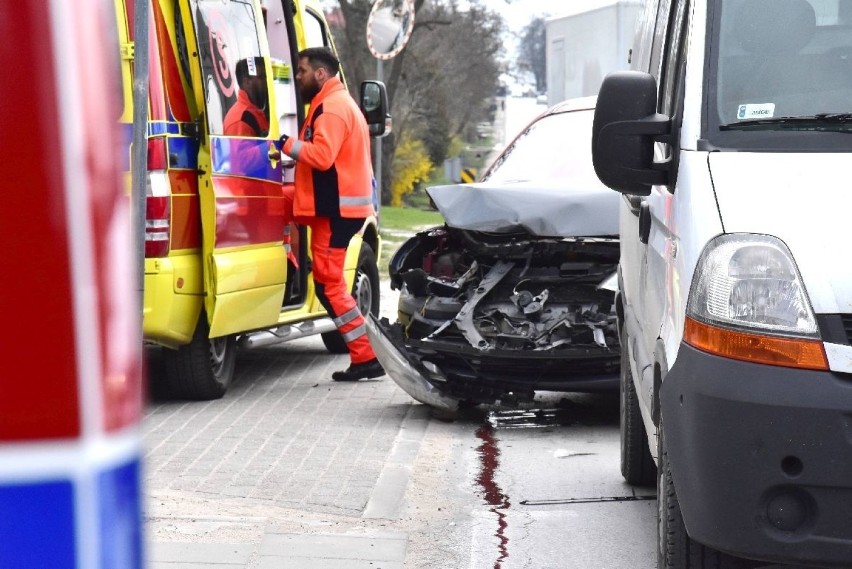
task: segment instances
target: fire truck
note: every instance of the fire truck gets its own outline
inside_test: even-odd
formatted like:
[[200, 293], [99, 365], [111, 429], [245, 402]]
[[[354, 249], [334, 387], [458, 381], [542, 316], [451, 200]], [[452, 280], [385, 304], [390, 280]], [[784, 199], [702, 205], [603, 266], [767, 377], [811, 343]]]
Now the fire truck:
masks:
[[1, 242], [10, 265], [0, 285], [0, 308], [7, 324], [0, 333], [3, 365], [0, 400], [0, 567], [20, 569], [67, 568], [140, 569], [143, 565], [141, 475], [142, 352], [139, 337], [139, 295], [134, 294], [129, 202], [120, 177], [121, 148], [118, 124], [118, 65], [115, 50], [103, 48], [115, 43], [113, 5], [109, 0], [0, 0], [0, 68], [0, 109], [3, 127], [0, 149], [5, 164], [0, 182], [5, 205], [0, 209]]
[[[306, 0], [151, 0], [149, 35], [149, 106], [147, 141], [147, 195], [144, 274], [143, 330], [146, 343], [163, 347], [164, 377], [152, 377], [153, 388], [182, 399], [211, 399], [223, 396], [233, 378], [236, 349], [263, 346], [320, 333], [327, 349], [334, 353], [346, 353], [346, 345], [317, 298], [310, 275], [309, 234], [307, 228], [283, 222], [283, 186], [293, 183], [293, 169], [268, 153], [281, 134], [296, 135], [307, 111], [294, 82], [299, 50], [322, 45], [334, 49], [331, 33], [317, 1]], [[267, 81], [269, 132], [255, 138], [227, 136], [223, 128], [224, 117], [238, 95], [235, 68], [240, 59], [263, 57]], [[349, 245], [345, 273], [362, 313], [379, 314], [379, 282], [377, 262], [381, 244], [376, 218], [370, 218]], [[121, 120], [129, 149], [133, 115], [131, 92], [135, 54], [133, 31], [134, 1], [116, 0], [124, 93]], [[385, 107], [381, 107], [380, 120], [370, 127], [374, 134], [383, 133]], [[387, 102], [383, 90], [376, 98], [374, 82], [365, 100]]]

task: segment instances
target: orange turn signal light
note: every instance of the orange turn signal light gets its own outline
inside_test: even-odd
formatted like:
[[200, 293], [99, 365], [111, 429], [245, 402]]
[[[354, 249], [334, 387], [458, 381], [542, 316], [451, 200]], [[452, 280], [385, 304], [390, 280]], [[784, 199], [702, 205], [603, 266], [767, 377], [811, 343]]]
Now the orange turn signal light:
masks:
[[828, 363], [822, 342], [818, 340], [798, 339], [767, 336], [720, 328], [705, 324], [690, 318], [686, 318], [684, 334], [684, 341], [695, 348], [713, 354], [728, 358], [763, 364], [787, 367], [818, 370], [829, 370]]

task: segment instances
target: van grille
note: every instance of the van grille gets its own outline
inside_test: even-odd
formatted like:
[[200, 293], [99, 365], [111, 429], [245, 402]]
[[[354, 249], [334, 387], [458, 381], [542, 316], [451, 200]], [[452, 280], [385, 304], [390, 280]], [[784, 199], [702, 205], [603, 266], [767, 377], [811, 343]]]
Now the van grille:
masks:
[[852, 314], [845, 314], [840, 316], [841, 318], [846, 336], [847, 344], [852, 344]]
[[816, 316], [821, 338], [827, 342], [838, 344], [852, 345], [852, 314], [820, 314]]

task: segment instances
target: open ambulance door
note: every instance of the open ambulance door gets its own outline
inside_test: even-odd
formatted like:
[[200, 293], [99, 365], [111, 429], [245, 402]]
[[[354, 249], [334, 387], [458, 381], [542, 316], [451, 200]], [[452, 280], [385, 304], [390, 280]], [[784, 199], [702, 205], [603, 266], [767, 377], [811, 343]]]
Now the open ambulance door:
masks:
[[183, 22], [189, 45], [191, 71], [199, 108], [203, 108], [198, 164], [202, 227], [203, 269], [206, 289], [205, 308], [210, 325], [210, 338], [273, 326], [277, 323], [286, 284], [287, 260], [284, 245], [284, 206], [281, 164], [270, 161], [268, 154], [271, 140], [279, 135], [277, 121], [272, 121], [271, 132], [261, 132], [257, 137], [227, 136], [224, 130], [225, 117], [240, 93], [235, 72], [238, 60], [263, 56], [263, 65], [249, 65], [249, 73], [264, 73], [266, 78], [267, 113], [274, 112], [274, 97], [269, 96], [272, 73], [262, 15], [257, 0], [180, 0]]
[[[263, 2], [267, 36], [273, 71], [272, 92], [275, 102], [273, 106], [276, 112], [272, 121], [277, 123], [279, 133], [297, 137], [304, 119], [306, 110], [297, 94], [295, 77], [298, 61], [299, 46], [305, 44], [300, 31], [302, 27], [300, 13], [291, 0], [267, 0]], [[285, 230], [290, 262], [288, 266], [288, 285], [282, 313], [282, 322], [292, 317], [287, 311], [294, 309], [311, 309], [311, 303], [306, 303], [308, 287], [308, 227], [292, 223]], [[294, 162], [285, 157], [289, 166], [282, 169], [282, 180], [285, 188], [293, 189], [295, 176]]]

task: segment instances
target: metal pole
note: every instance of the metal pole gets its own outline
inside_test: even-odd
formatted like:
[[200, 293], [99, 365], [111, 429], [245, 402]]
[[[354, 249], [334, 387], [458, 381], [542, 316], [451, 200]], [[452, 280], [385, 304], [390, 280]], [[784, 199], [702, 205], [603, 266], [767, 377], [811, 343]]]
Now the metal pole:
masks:
[[[379, 199], [379, 203], [381, 203], [382, 189], [382, 138], [380, 137], [375, 138], [376, 144], [375, 163], [376, 163], [374, 176], [376, 177]], [[376, 76], [378, 81], [383, 81], [383, 60], [377, 58]]]
[[148, 32], [149, 0], [133, 0], [135, 9], [133, 27], [134, 35], [133, 114], [133, 130], [131, 160], [131, 202], [133, 241], [135, 246], [136, 266], [136, 282], [140, 313], [143, 305], [146, 202], [147, 180], [147, 134], [148, 112], [148, 76], [149, 72], [148, 57]]

